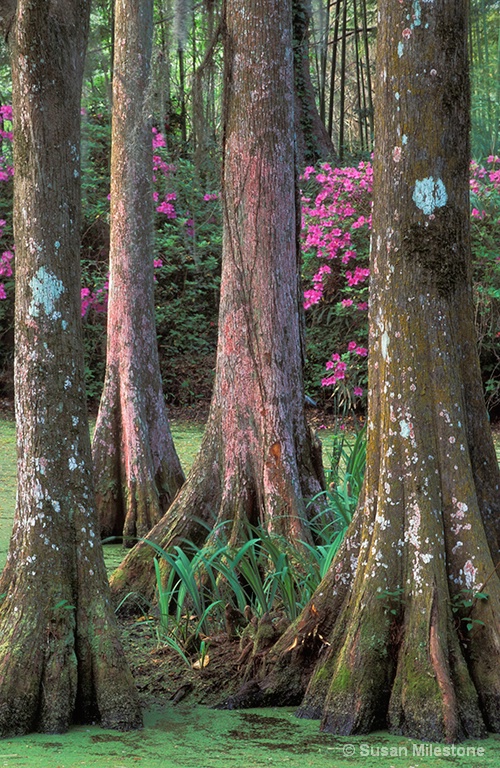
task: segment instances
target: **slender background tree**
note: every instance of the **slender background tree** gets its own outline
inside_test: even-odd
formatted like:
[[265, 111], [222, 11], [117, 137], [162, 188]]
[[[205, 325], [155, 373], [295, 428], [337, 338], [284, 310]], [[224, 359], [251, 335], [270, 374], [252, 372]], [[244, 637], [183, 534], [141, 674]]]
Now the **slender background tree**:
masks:
[[297, 160], [299, 169], [319, 160], [325, 161], [332, 158], [335, 154], [333, 143], [319, 114], [316, 103], [315, 93], [311, 79], [310, 66], [310, 35], [311, 5], [310, 0], [294, 0], [292, 9], [293, 13], [294, 74], [296, 99], [295, 110], [295, 116], [297, 136]]
[[115, 7], [112, 146], [111, 161], [111, 213], [110, 278], [106, 377], [93, 442], [93, 454], [98, 508], [102, 534], [124, 536], [126, 543], [145, 534], [159, 521], [184, 481], [184, 475], [173, 444], [164, 399], [158, 357], [154, 303], [153, 260], [152, 117], [151, 57], [153, 30], [153, 0], [119, 0]]

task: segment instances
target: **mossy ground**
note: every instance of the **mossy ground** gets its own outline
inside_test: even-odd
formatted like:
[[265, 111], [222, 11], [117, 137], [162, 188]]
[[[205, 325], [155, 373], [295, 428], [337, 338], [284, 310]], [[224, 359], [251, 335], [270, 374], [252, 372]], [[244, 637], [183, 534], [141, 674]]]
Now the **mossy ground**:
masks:
[[[55, 768], [129, 768], [133, 766], [172, 768], [260, 768], [267, 765], [288, 768], [335, 768], [343, 766], [410, 768], [497, 768], [500, 764], [500, 736], [493, 736], [484, 741], [468, 742], [457, 746], [454, 753], [436, 752], [437, 745], [423, 744], [382, 732], [360, 737], [342, 738], [320, 733], [318, 721], [297, 719], [290, 708], [226, 712], [208, 708], [218, 700], [221, 680], [226, 679], [236, 690], [241, 682], [235, 661], [239, 653], [238, 643], [229, 643], [224, 635], [213, 639], [209, 651], [211, 659], [209, 666], [201, 671], [189, 670], [173, 651], [157, 646], [153, 623], [134, 618], [122, 622], [124, 646], [133, 670], [144, 710], [145, 728], [140, 732], [121, 733], [88, 726], [74, 727], [65, 735], [33, 735], [0, 741], [0, 767]], [[15, 499], [15, 426], [12, 419], [0, 417], [0, 568], [4, 564], [10, 536]], [[173, 424], [174, 439], [185, 469], [189, 468], [198, 448], [203, 425], [181, 422]], [[124, 551], [120, 545], [104, 547], [107, 565], [110, 570], [120, 561]], [[171, 699], [187, 684], [193, 690], [176, 706]]]

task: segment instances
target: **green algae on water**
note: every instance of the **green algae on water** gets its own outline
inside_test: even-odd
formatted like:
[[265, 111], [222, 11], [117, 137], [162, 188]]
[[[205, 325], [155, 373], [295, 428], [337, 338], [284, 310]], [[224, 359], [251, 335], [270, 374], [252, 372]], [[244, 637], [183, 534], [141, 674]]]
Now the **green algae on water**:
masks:
[[170, 705], [146, 712], [144, 730], [123, 733], [92, 727], [79, 726], [60, 736], [37, 734], [0, 741], [0, 767], [31, 768], [156, 768], [266, 768], [273, 766], [280, 768], [424, 768], [495, 768], [500, 764], [500, 736], [493, 736], [483, 741], [468, 741], [458, 745], [443, 745], [420, 742], [382, 732], [356, 737], [337, 737], [319, 732], [319, 721], [297, 719], [292, 708], [230, 711], [223, 711], [182, 704], [176, 707]]

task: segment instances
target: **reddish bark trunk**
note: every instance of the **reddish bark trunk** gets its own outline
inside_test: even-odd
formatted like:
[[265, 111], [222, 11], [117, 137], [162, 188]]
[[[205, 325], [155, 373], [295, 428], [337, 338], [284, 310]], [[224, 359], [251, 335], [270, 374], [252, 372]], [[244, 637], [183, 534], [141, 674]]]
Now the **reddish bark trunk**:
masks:
[[132, 543], [135, 537], [145, 535], [162, 516], [185, 480], [172, 440], [163, 395], [157, 348], [154, 306], [153, 257], [152, 143], [150, 104], [150, 67], [152, 40], [153, 1], [125, 0], [117, 4], [115, 18], [115, 53], [114, 64], [111, 176], [111, 225], [107, 363], [106, 376], [93, 443], [93, 453], [98, 507], [102, 536], [123, 535], [126, 543]]
[[132, 678], [125, 661], [111, 604], [94, 508], [80, 317], [79, 249], [80, 225], [80, 96], [90, 5], [86, 0], [47, 3], [43, 0], [19, 0], [9, 35], [12, 56], [13, 84], [15, 182], [14, 216], [16, 255], [16, 350], [15, 373], [18, 461], [18, 493], [14, 525], [6, 567], [0, 580], [0, 736], [34, 731], [63, 732], [71, 722], [100, 720], [104, 726], [126, 728], [141, 726], [141, 716]]
[[[302, 331], [293, 126], [293, 64], [290, 2], [276, 3], [265, 0], [244, 4], [230, 0], [226, 5], [225, 40], [225, 129], [223, 182], [224, 238], [216, 380], [207, 427], [199, 456], [185, 485], [163, 520], [147, 536], [165, 548], [185, 537], [199, 543], [217, 523], [228, 523], [214, 535], [226, 535], [234, 545], [246, 536], [248, 522], [298, 540], [310, 540], [306, 521], [317, 509], [305, 505], [323, 486], [320, 446], [308, 429], [304, 414], [304, 394], [302, 378]], [[132, 550], [112, 578], [112, 588], [117, 595], [134, 589], [150, 595], [154, 586], [151, 549], [141, 543]]]
[[378, 73], [370, 313], [369, 414], [365, 496], [337, 559], [302, 615], [273, 651], [278, 660], [273, 675], [259, 685], [260, 699], [284, 698], [294, 668], [296, 686], [301, 683], [300, 672], [323, 647], [298, 714], [322, 719], [321, 729], [342, 734], [363, 733], [380, 726], [416, 738], [452, 741], [466, 737], [481, 737], [500, 728], [500, 582], [495, 571], [500, 477], [480, 390], [481, 386], [473, 322], [469, 230], [469, 111], [467, 65], [467, 3], [446, 1], [412, 4], [412, 16], [398, 0], [390, 0], [382, 7], [378, 36]]

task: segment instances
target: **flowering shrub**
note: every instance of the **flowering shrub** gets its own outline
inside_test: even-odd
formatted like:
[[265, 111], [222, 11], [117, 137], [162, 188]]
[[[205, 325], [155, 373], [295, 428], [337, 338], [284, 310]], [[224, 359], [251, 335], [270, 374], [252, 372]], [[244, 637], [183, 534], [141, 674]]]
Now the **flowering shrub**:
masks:
[[[317, 172], [309, 166], [302, 177], [304, 187], [302, 233], [304, 258], [303, 275], [305, 283], [312, 286], [304, 291], [304, 305], [307, 310], [309, 335], [309, 364], [319, 379], [320, 356], [329, 344], [336, 350], [326, 364], [327, 375], [322, 377], [321, 384], [329, 389], [334, 408], [339, 412], [353, 408], [364, 394], [367, 375], [367, 289], [369, 274], [368, 264], [372, 171], [370, 163], [361, 163], [355, 168], [333, 168], [325, 163]], [[500, 403], [500, 158], [491, 155], [487, 160], [488, 168], [471, 162], [471, 213], [476, 319], [482, 370], [488, 406], [491, 410]]]
[[12, 219], [11, 215], [13, 187], [12, 134], [12, 108], [8, 105], [0, 105], [0, 386], [10, 394], [12, 390], [13, 344], [14, 306], [14, 280], [13, 276], [14, 258]]
[[[210, 399], [215, 361], [222, 239], [221, 209], [219, 196], [213, 189], [214, 180], [201, 178], [190, 162], [180, 159], [173, 165], [169, 165], [167, 174], [156, 172], [155, 191], [159, 193], [155, 226], [156, 239], [155, 248], [158, 264], [155, 274], [156, 319], [161, 370], [167, 396], [176, 405], [192, 405], [199, 401], [206, 402]], [[165, 205], [173, 206], [165, 211]]]
[[[197, 179], [193, 165], [181, 159], [174, 164], [167, 161], [164, 136], [157, 129], [153, 129], [153, 171], [155, 215], [155, 297], [156, 319], [161, 369], [167, 395], [173, 403], [185, 405], [210, 397], [215, 357], [221, 242], [221, 217], [219, 195], [210, 188], [204, 188]], [[87, 389], [91, 398], [99, 397], [104, 371], [104, 350], [105, 316], [108, 286], [107, 263], [84, 258], [82, 298], [87, 364]]]
[[[366, 380], [368, 285], [369, 271], [368, 260], [371, 217], [372, 165], [368, 162], [360, 162], [357, 167], [333, 168], [327, 164], [322, 165], [318, 173], [311, 167], [306, 168], [302, 178], [302, 226], [303, 282], [313, 286], [303, 291], [308, 333], [306, 381], [321, 381], [323, 387], [331, 388], [330, 398], [336, 411], [347, 411], [354, 407], [365, 394]], [[332, 346], [337, 349], [326, 364], [327, 376], [323, 376], [325, 351]]]
[[481, 365], [487, 405], [490, 411], [498, 410], [500, 403], [500, 157], [491, 155], [487, 158], [488, 168], [475, 163], [471, 163], [471, 231], [474, 257], [473, 268], [473, 285], [476, 311], [475, 315]]
[[[360, 162], [356, 167], [334, 168], [327, 164], [306, 168], [302, 178], [302, 271], [307, 329], [306, 389], [310, 395], [339, 412], [364, 406], [367, 379], [369, 252], [371, 221], [372, 163]], [[162, 132], [152, 130], [155, 216], [155, 302], [160, 361], [166, 391], [171, 402], [184, 405], [209, 399], [215, 356], [221, 249], [221, 208], [213, 181], [199, 174], [190, 162], [181, 159], [170, 163]], [[97, 398], [101, 390], [105, 364], [109, 231], [109, 113], [95, 105], [84, 112], [83, 228], [81, 313], [83, 320], [89, 397]], [[500, 158], [489, 156], [486, 167], [471, 163], [471, 212], [477, 328], [483, 376], [490, 410], [500, 403], [500, 252]], [[5, 338], [13, 326], [13, 243], [11, 219], [6, 215], [0, 222], [0, 338]], [[0, 210], [10, 211], [12, 199], [11, 107], [0, 107]], [[11, 370], [12, 341], [1, 347], [0, 376], [9, 356]], [[329, 350], [334, 350], [325, 366], [325, 359]]]
[[[3, 104], [0, 108], [0, 178], [1, 186], [0, 199], [2, 203], [1, 209], [6, 211], [10, 209], [12, 187], [9, 183], [13, 176], [12, 155], [12, 106]], [[0, 253], [0, 300], [4, 300], [8, 297], [11, 286], [5, 284], [4, 280], [10, 278], [13, 274], [11, 262], [14, 254], [11, 249], [7, 249]], [[6, 238], [12, 248], [12, 225], [7, 223], [6, 219], [0, 219], [0, 240]], [[8, 207], [4, 207], [3, 203], [8, 200]], [[0, 242], [0, 251], [2, 247]]]
[[[13, 252], [9, 251], [5, 251], [0, 254], [0, 278], [8, 278], [12, 276], [13, 272], [11, 262], [13, 258]], [[0, 282], [0, 299], [6, 299], [7, 295], [4, 284]], [[1, 228], [3, 224], [5, 224], [4, 220], [0, 220], [0, 237], [1, 235]]]
[[92, 308], [96, 313], [107, 312], [109, 282], [107, 279], [102, 288], [97, 289], [92, 293], [89, 288], [85, 287], [81, 289], [81, 316], [85, 317], [89, 308]]

